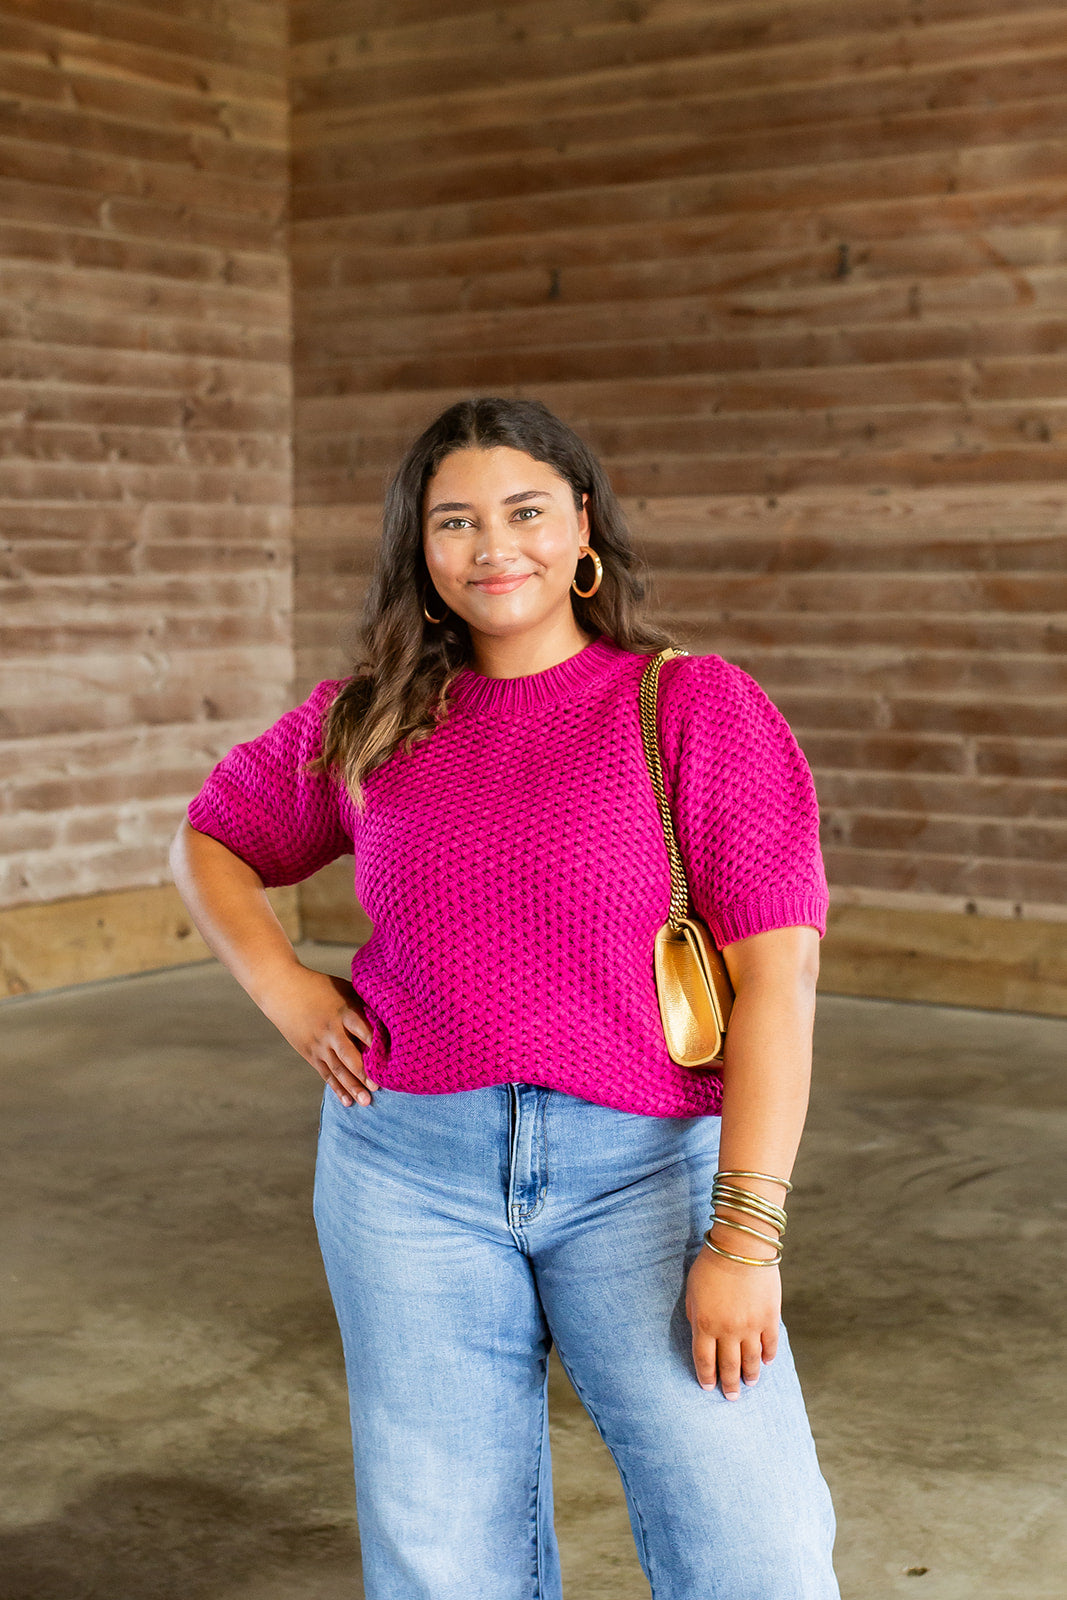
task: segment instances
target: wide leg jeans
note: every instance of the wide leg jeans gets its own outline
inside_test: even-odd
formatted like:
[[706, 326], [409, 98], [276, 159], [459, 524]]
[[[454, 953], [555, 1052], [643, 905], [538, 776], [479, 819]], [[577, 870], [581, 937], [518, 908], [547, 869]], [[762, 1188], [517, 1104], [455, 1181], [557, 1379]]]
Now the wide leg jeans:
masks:
[[562, 1588], [554, 1527], [546, 1397], [547, 1357], [552, 1346], [618, 1466], [640, 1563], [656, 1600], [839, 1600], [831, 1556], [835, 1524], [784, 1325], [776, 1357], [733, 1403], [697, 1385], [684, 1303], [686, 1271], [701, 1247], [718, 1150], [718, 1117], [666, 1118], [626, 1113], [535, 1085], [514, 1083], [428, 1096], [379, 1088], [370, 1106], [342, 1108], [331, 1091], [324, 1094], [315, 1182], [315, 1221], [343, 1342], [350, 1402], [358, 1516], [366, 1600], [560, 1600]]

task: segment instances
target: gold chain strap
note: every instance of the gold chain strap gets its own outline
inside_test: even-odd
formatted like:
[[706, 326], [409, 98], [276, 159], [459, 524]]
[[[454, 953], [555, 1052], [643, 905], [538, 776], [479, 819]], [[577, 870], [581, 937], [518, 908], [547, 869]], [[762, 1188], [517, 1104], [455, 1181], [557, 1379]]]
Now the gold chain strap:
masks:
[[664, 786], [656, 725], [656, 714], [659, 671], [665, 660], [678, 656], [689, 655], [688, 651], [668, 647], [651, 658], [641, 677], [639, 700], [641, 726], [646, 758], [653, 788], [656, 796], [670, 863], [671, 889], [669, 924], [675, 931], [689, 913], [689, 891]]

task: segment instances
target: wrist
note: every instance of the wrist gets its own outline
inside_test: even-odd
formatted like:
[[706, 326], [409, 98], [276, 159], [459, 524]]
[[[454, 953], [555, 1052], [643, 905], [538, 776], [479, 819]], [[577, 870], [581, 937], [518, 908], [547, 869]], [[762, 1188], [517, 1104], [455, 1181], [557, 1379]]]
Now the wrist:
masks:
[[719, 1167], [713, 1182], [710, 1225], [704, 1235], [704, 1242], [714, 1255], [748, 1266], [763, 1266], [779, 1263], [782, 1257], [782, 1241], [787, 1221], [784, 1207], [757, 1189], [755, 1185], [776, 1186], [788, 1193], [793, 1188], [788, 1179], [772, 1177], [762, 1170]]
[[316, 975], [300, 962], [294, 952], [290, 957], [281, 954], [276, 958], [257, 967], [245, 987], [252, 1001], [275, 1026], [279, 1026], [309, 978]]
[[[755, 1258], [761, 1261], [773, 1262], [779, 1259], [779, 1244], [777, 1239], [770, 1234], [754, 1228], [752, 1234], [731, 1227], [721, 1219], [717, 1219], [704, 1235], [705, 1244], [710, 1244], [730, 1255]], [[760, 1231], [760, 1239], [753, 1236], [756, 1231]]]

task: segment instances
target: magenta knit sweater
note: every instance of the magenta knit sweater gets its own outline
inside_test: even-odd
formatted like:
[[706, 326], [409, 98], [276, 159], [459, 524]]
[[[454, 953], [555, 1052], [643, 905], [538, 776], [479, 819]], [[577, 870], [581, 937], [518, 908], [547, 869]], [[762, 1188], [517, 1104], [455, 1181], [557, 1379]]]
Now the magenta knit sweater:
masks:
[[[352, 961], [352, 980], [375, 1034], [363, 1057], [370, 1076], [385, 1088], [432, 1094], [519, 1080], [544, 1085], [626, 1112], [665, 1115], [711, 1114], [721, 1106], [721, 1076], [676, 1065], [666, 1053], [653, 976], [653, 936], [669, 915], [669, 861], [641, 741], [637, 684], [648, 657], [628, 652], [603, 633], [567, 660], [538, 673], [502, 680], [465, 668], [454, 683], [448, 718], [409, 753], [399, 751], [364, 780], [368, 806], [362, 818], [334, 777], [304, 775], [300, 766], [320, 749], [322, 717], [341, 681], [328, 681], [256, 739], [237, 745], [213, 770], [187, 812], [192, 825], [252, 864], [268, 886], [299, 882], [338, 856], [355, 853], [355, 894], [375, 928]], [[659, 726], [665, 781], [695, 908], [720, 946], [769, 929], [806, 923], [824, 933], [828, 896], [818, 838], [818, 810], [810, 771], [785, 720], [750, 676], [716, 655], [674, 657], [660, 669]]]

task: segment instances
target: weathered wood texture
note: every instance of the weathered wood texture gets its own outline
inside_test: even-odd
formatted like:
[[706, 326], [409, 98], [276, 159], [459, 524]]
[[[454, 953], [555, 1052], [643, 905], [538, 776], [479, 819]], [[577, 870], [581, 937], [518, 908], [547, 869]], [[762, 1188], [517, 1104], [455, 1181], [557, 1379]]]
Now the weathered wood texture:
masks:
[[375, 507], [390, 468], [414, 431], [454, 398], [480, 391], [540, 395], [600, 449], [647, 552], [659, 605], [689, 648], [720, 651], [753, 672], [789, 716], [816, 769], [836, 903], [1053, 921], [1067, 917], [1067, 222], [1067, 10], [1013, 0], [680, 0], [621, 6], [614, 0], [542, 0], [487, 8], [469, 0], [298, 0], [292, 9], [293, 223], [297, 661], [300, 688], [343, 669], [338, 624], [361, 595], [376, 533]]
[[275, 0], [133, 0], [123, 5], [84, 0], [7, 0], [0, 23], [0, 520], [0, 653], [0, 905], [17, 906], [166, 883], [166, 842], [212, 761], [278, 715], [291, 700], [291, 421], [285, 8]]
[[832, 906], [823, 952], [820, 986], [828, 992], [960, 1005], [982, 1009], [1029, 1011], [1067, 1017], [1067, 947], [1062, 920], [1012, 919], [929, 910], [908, 911], [856, 905]]
[[[172, 883], [0, 908], [0, 999], [209, 960], [211, 956]], [[298, 890], [293, 886], [266, 891], [276, 915], [292, 940], [300, 937]]]
[[[20, 907], [166, 883], [165, 841], [210, 762], [292, 704], [291, 499], [296, 501], [297, 692], [344, 667], [337, 636], [369, 572], [382, 485], [411, 433], [454, 397], [488, 391], [542, 395], [599, 447], [632, 515], [664, 614], [690, 649], [720, 650], [752, 671], [789, 715], [816, 769], [837, 906], [913, 915], [965, 910], [1050, 928], [1067, 917], [1067, 548], [1063, 484], [1067, 447], [1067, 11], [1015, 0], [672, 0], [547, 0], [488, 8], [461, 0], [133, 0], [9, 0], [0, 19], [0, 384], [2, 399], [0, 906]], [[343, 866], [304, 894], [309, 916], [344, 917]], [[850, 983], [863, 962], [857, 922], [849, 936]]]

